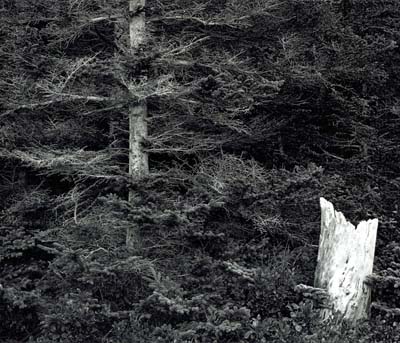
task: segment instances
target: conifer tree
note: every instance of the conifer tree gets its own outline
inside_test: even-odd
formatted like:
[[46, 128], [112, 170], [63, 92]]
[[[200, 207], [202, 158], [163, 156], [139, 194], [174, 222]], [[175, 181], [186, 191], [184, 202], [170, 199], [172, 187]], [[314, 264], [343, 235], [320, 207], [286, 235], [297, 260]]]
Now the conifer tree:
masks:
[[[146, 120], [147, 114], [147, 107], [145, 101], [141, 100], [138, 104], [132, 105], [129, 108], [129, 174], [138, 177], [148, 174], [149, 169], [147, 153], [142, 150], [142, 139], [147, 137], [147, 124]], [[129, 0], [129, 39], [130, 47], [134, 52], [138, 50], [145, 39], [145, 0]]]
[[[136, 178], [147, 175], [149, 171], [148, 156], [146, 152], [144, 152], [142, 147], [143, 139], [147, 138], [147, 105], [145, 100], [139, 100], [138, 104], [133, 104], [129, 106], [129, 175]], [[145, 0], [129, 0], [129, 43], [131, 51], [136, 53], [145, 39]], [[139, 235], [135, 227], [128, 228], [126, 242], [128, 248], [133, 249], [138, 246]], [[129, 201], [132, 197], [132, 190], [129, 193]]]

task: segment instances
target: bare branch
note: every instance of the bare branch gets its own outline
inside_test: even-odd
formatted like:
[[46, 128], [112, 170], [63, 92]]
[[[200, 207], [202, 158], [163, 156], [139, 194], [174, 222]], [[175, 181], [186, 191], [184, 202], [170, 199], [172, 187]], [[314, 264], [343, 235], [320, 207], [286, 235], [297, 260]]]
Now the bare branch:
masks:
[[63, 93], [55, 94], [55, 99], [51, 100], [34, 103], [27, 104], [23, 104], [12, 108], [0, 114], [0, 118], [6, 117], [6, 116], [21, 110], [33, 110], [47, 107], [52, 105], [76, 101], [93, 102], [98, 102], [102, 103], [107, 102], [114, 102], [117, 100], [109, 97], [93, 96], [88, 96], [73, 94]]

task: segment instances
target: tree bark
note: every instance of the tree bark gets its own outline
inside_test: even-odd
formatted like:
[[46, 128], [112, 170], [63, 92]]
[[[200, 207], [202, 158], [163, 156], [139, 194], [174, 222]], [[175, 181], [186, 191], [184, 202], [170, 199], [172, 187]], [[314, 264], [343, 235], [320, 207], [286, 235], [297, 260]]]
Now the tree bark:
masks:
[[[147, 153], [143, 151], [142, 144], [143, 140], [147, 138], [147, 107], [145, 101], [141, 101], [139, 104], [131, 105], [129, 109], [129, 175], [135, 178], [139, 178], [148, 174], [149, 172], [148, 157]], [[136, 51], [145, 40], [145, 0], [129, 0], [129, 44], [132, 51]], [[132, 250], [136, 250], [140, 245], [140, 239], [137, 227], [133, 227], [128, 230], [126, 240], [127, 247]], [[129, 200], [131, 201], [133, 197], [132, 190], [129, 193]]]
[[[148, 131], [146, 117], [147, 119], [147, 106], [145, 101], [143, 101], [136, 106], [132, 105], [129, 110], [129, 131], [130, 135], [129, 140], [129, 173], [132, 177], [139, 178], [148, 174], [149, 172], [148, 158], [148, 154], [143, 151], [142, 145], [143, 141], [147, 136]], [[132, 196], [130, 193], [130, 200]]]
[[346, 219], [342, 213], [335, 210], [332, 204], [322, 197], [320, 201], [321, 209], [321, 229], [317, 268], [315, 275], [314, 286], [327, 290], [329, 297], [329, 308], [323, 309], [321, 315], [323, 320], [334, 317], [340, 321], [344, 320], [352, 324], [368, 317], [370, 301], [370, 287], [364, 282], [367, 276], [372, 274], [378, 223], [377, 219], [360, 222], [356, 228]]
[[[129, 158], [129, 174], [135, 177], [140, 177], [148, 174], [149, 170], [148, 161], [148, 155], [143, 151], [142, 142], [147, 136], [147, 107], [145, 101], [143, 101], [138, 104], [131, 106], [129, 112], [129, 130], [130, 134], [129, 141], [129, 149], [130, 153]], [[129, 32], [130, 48], [134, 51], [138, 49], [145, 39], [145, 14], [144, 10], [145, 4], [145, 0], [129, 0]]]

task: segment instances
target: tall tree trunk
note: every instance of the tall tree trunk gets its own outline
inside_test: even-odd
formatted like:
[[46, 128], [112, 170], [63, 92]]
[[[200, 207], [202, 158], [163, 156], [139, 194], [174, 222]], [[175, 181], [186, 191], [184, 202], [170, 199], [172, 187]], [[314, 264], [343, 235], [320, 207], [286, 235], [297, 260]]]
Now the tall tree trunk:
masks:
[[[132, 105], [129, 110], [129, 130], [130, 134], [129, 141], [129, 174], [136, 177], [147, 175], [149, 170], [147, 153], [144, 152], [141, 145], [143, 138], [147, 138], [147, 107], [144, 101], [136, 105]], [[144, 9], [145, 5], [145, 0], [129, 0], [129, 14], [130, 18], [129, 25], [129, 34], [130, 46], [132, 50], [137, 50], [143, 42], [145, 38], [145, 13]]]
[[[143, 101], [138, 104], [130, 106], [129, 111], [129, 175], [138, 178], [149, 174], [148, 157], [147, 153], [143, 151], [142, 145], [143, 139], [147, 138], [147, 107], [145, 101]], [[138, 49], [145, 39], [145, 0], [129, 0], [129, 40], [130, 48], [134, 51]], [[128, 230], [126, 239], [127, 247], [133, 250], [139, 247], [139, 235], [136, 227], [133, 227]], [[129, 201], [133, 198], [132, 190], [129, 193]]]

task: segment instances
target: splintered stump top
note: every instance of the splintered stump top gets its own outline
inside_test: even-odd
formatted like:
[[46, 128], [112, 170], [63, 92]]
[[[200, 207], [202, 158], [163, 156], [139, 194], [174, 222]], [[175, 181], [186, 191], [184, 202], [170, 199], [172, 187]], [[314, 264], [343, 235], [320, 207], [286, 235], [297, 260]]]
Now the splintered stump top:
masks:
[[367, 318], [370, 299], [370, 289], [364, 282], [366, 276], [372, 274], [378, 223], [377, 219], [360, 222], [357, 227], [348, 222], [342, 213], [335, 211], [333, 204], [323, 198], [320, 198], [321, 212], [321, 228], [317, 267], [315, 274], [314, 287], [326, 289], [329, 295], [330, 308], [322, 311], [322, 319], [328, 319], [335, 314], [342, 320], [354, 323], [361, 319]]

